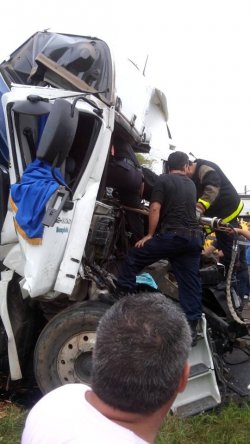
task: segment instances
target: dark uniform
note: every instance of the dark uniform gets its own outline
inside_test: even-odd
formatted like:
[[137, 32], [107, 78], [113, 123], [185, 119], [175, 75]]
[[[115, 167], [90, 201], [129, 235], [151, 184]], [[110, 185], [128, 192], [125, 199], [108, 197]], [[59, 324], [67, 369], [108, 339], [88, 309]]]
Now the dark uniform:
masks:
[[[223, 219], [224, 222], [230, 223], [234, 227], [238, 226], [237, 218], [243, 208], [243, 204], [236, 190], [220, 168], [215, 163], [202, 159], [198, 159], [195, 161], [196, 167], [195, 172], [192, 178], [196, 186], [197, 192], [198, 202], [203, 205], [205, 212], [205, 216], [210, 217], [217, 217]], [[217, 245], [218, 249], [223, 251], [224, 257], [224, 263], [227, 271], [231, 260], [233, 237], [222, 231], [217, 231], [216, 235], [218, 243]]]
[[140, 248], [135, 247], [130, 250], [118, 278], [118, 286], [125, 291], [134, 291], [136, 284], [136, 275], [145, 267], [161, 259], [168, 259], [171, 264], [174, 273], [178, 284], [180, 303], [189, 321], [196, 321], [201, 318], [202, 310], [202, 297], [201, 282], [199, 272], [200, 260], [200, 256], [202, 249], [202, 237], [198, 224], [195, 211], [196, 199], [196, 190], [192, 181], [186, 175], [175, 173], [160, 175], [152, 192], [151, 202], [157, 202], [161, 204], [161, 214], [159, 232], [149, 240]]
[[[249, 284], [248, 267], [246, 255], [246, 246], [240, 244], [239, 247], [238, 261], [235, 268], [236, 268], [237, 286], [238, 294], [241, 299], [242, 305], [244, 301], [244, 296], [247, 296], [249, 293]], [[245, 238], [243, 237], [239, 237], [238, 241], [242, 241], [245, 242]]]
[[146, 167], [142, 167], [142, 170], [144, 178], [144, 182], [143, 193], [142, 198], [149, 202], [151, 201], [151, 197], [153, 189], [157, 181], [159, 176], [154, 172], [150, 169]]
[[[134, 208], [141, 208], [141, 197], [143, 178], [142, 170], [133, 150], [129, 143], [117, 136], [114, 137], [112, 151], [108, 167], [108, 168], [106, 185], [117, 190], [121, 203], [126, 206]], [[132, 234], [132, 239], [134, 243], [144, 236], [144, 223], [141, 215], [128, 210], [126, 212], [126, 217], [129, 228]]]

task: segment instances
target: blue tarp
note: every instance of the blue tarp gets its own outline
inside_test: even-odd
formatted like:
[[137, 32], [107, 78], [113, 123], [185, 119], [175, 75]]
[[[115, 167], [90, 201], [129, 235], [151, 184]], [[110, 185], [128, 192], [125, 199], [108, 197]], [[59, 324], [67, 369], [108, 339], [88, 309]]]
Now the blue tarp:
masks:
[[[42, 224], [42, 220], [45, 213], [47, 203], [51, 196], [58, 189], [59, 184], [52, 175], [51, 166], [37, 159], [29, 164], [24, 172], [20, 182], [11, 186], [11, 205], [15, 213], [15, 224], [19, 233], [32, 244], [37, 244], [41, 243], [44, 228]], [[64, 183], [64, 180], [59, 169], [55, 169], [56, 176]]]

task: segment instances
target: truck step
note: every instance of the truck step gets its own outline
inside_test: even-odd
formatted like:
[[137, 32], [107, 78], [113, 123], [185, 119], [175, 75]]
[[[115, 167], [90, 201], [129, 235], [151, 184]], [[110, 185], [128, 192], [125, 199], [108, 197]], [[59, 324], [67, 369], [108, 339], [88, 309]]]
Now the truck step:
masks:
[[218, 402], [211, 396], [206, 396], [205, 398], [199, 399], [192, 402], [191, 403], [180, 406], [176, 409], [175, 413], [178, 417], [182, 418], [195, 415], [211, 409], [217, 406]]
[[202, 375], [207, 373], [208, 371], [209, 373], [209, 367], [203, 363], [199, 363], [192, 366], [191, 366], [189, 378], [190, 378]]
[[202, 319], [198, 326], [199, 339], [196, 346], [191, 348], [188, 359], [191, 368], [187, 385], [185, 391], [179, 394], [171, 408], [172, 412], [178, 416], [184, 417], [194, 415], [214, 407], [221, 403], [221, 398], [219, 388], [217, 382], [214, 368], [213, 357], [209, 345], [207, 336], [206, 321], [205, 315], [202, 315]]

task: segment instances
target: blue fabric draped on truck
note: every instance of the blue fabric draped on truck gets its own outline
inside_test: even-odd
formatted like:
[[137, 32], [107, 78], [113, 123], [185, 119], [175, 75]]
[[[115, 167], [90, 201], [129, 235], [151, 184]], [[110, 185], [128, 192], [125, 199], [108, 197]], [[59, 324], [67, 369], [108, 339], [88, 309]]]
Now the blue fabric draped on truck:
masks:
[[[24, 172], [20, 182], [11, 186], [11, 204], [12, 208], [15, 213], [15, 225], [18, 232], [31, 244], [40, 244], [42, 240], [44, 228], [42, 221], [46, 208], [46, 204], [55, 191], [59, 188], [59, 184], [54, 178], [51, 171], [51, 166], [42, 161], [36, 159], [28, 165]], [[64, 183], [64, 180], [59, 169], [55, 169], [56, 176]]]

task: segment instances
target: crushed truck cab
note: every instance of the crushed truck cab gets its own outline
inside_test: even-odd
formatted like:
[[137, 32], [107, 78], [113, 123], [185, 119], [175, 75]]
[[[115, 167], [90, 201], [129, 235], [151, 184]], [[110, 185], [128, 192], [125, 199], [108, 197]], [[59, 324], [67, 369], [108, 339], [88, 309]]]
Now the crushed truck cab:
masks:
[[[10, 373], [11, 379], [20, 379], [25, 373], [29, 356], [33, 356], [35, 377], [40, 389], [44, 393], [68, 382], [90, 382], [91, 355], [95, 341], [96, 329], [100, 318], [109, 307], [114, 293], [118, 266], [128, 249], [131, 236], [126, 221], [126, 211], [138, 212], [147, 224], [147, 210], [122, 206], [117, 197], [107, 186], [107, 172], [113, 135], [118, 135], [130, 144], [136, 153], [148, 153], [165, 160], [173, 147], [167, 123], [168, 119], [167, 101], [163, 92], [153, 87], [131, 61], [115, 56], [106, 42], [97, 38], [45, 32], [37, 32], [0, 65], [0, 249], [1, 272], [0, 289], [0, 369]], [[191, 351], [190, 360], [193, 369], [187, 391], [177, 399], [173, 409], [183, 415], [194, 414], [215, 406], [222, 401], [215, 374], [223, 371], [218, 355], [231, 349], [234, 341], [248, 333], [245, 323], [240, 323], [232, 315], [234, 308], [227, 310], [225, 288], [220, 287], [218, 266], [202, 272], [204, 281], [203, 290], [204, 315], [201, 322], [197, 349]], [[178, 301], [178, 290], [169, 275], [166, 262], [152, 266], [149, 271], [156, 281], [161, 292]]]
[[[9, 172], [11, 185], [19, 182], [28, 165], [38, 157], [52, 166], [58, 152], [60, 152], [60, 167], [65, 179], [66, 184], [70, 189], [70, 209], [65, 204], [57, 216], [53, 226], [44, 226], [42, 241], [34, 247], [34, 242], [27, 240], [13, 223], [13, 206], [9, 207], [2, 227], [1, 244], [10, 247], [9, 252], [5, 257], [4, 264], [11, 269], [22, 271], [22, 291], [32, 298], [43, 296], [50, 298], [62, 292], [70, 295], [74, 288], [98, 194], [109, 152], [111, 136], [115, 131], [126, 136], [136, 151], [147, 152], [153, 147], [154, 139], [159, 139], [159, 123], [161, 127], [161, 138], [167, 151], [169, 146], [166, 99], [161, 92], [149, 86], [144, 78], [130, 61], [122, 65], [121, 80], [118, 75], [119, 70], [106, 43], [98, 39], [76, 36], [53, 34], [45, 32], [36, 34], [10, 56], [9, 60], [1, 64], [1, 75], [9, 90], [2, 95], [2, 105], [6, 124], [7, 142], [9, 150]], [[17, 257], [17, 246], [21, 249], [20, 264], [13, 264], [13, 246]], [[63, 105], [67, 110], [60, 114], [60, 109]], [[126, 82], [128, 91], [124, 91]], [[158, 122], [154, 130], [154, 121]], [[66, 140], [71, 131], [72, 135]]]
[[[98, 38], [43, 32], [37, 32], [0, 65], [1, 110], [1, 203], [1, 259], [4, 263], [1, 285], [1, 317], [8, 336], [8, 346], [11, 376], [15, 379], [22, 376], [18, 368], [14, 336], [7, 307], [8, 283], [17, 278], [23, 301], [35, 300], [52, 301], [62, 294], [69, 298], [76, 292], [85, 249], [96, 204], [102, 197], [105, 187], [106, 166], [108, 161], [111, 137], [115, 133], [129, 141], [135, 151], [147, 153], [151, 150], [159, 150], [160, 142], [167, 153], [170, 143], [167, 122], [168, 116], [166, 98], [162, 92], [150, 86], [145, 78], [130, 60], [116, 61], [108, 45]], [[33, 235], [39, 225], [38, 235]], [[87, 298], [85, 291], [81, 298]]]

